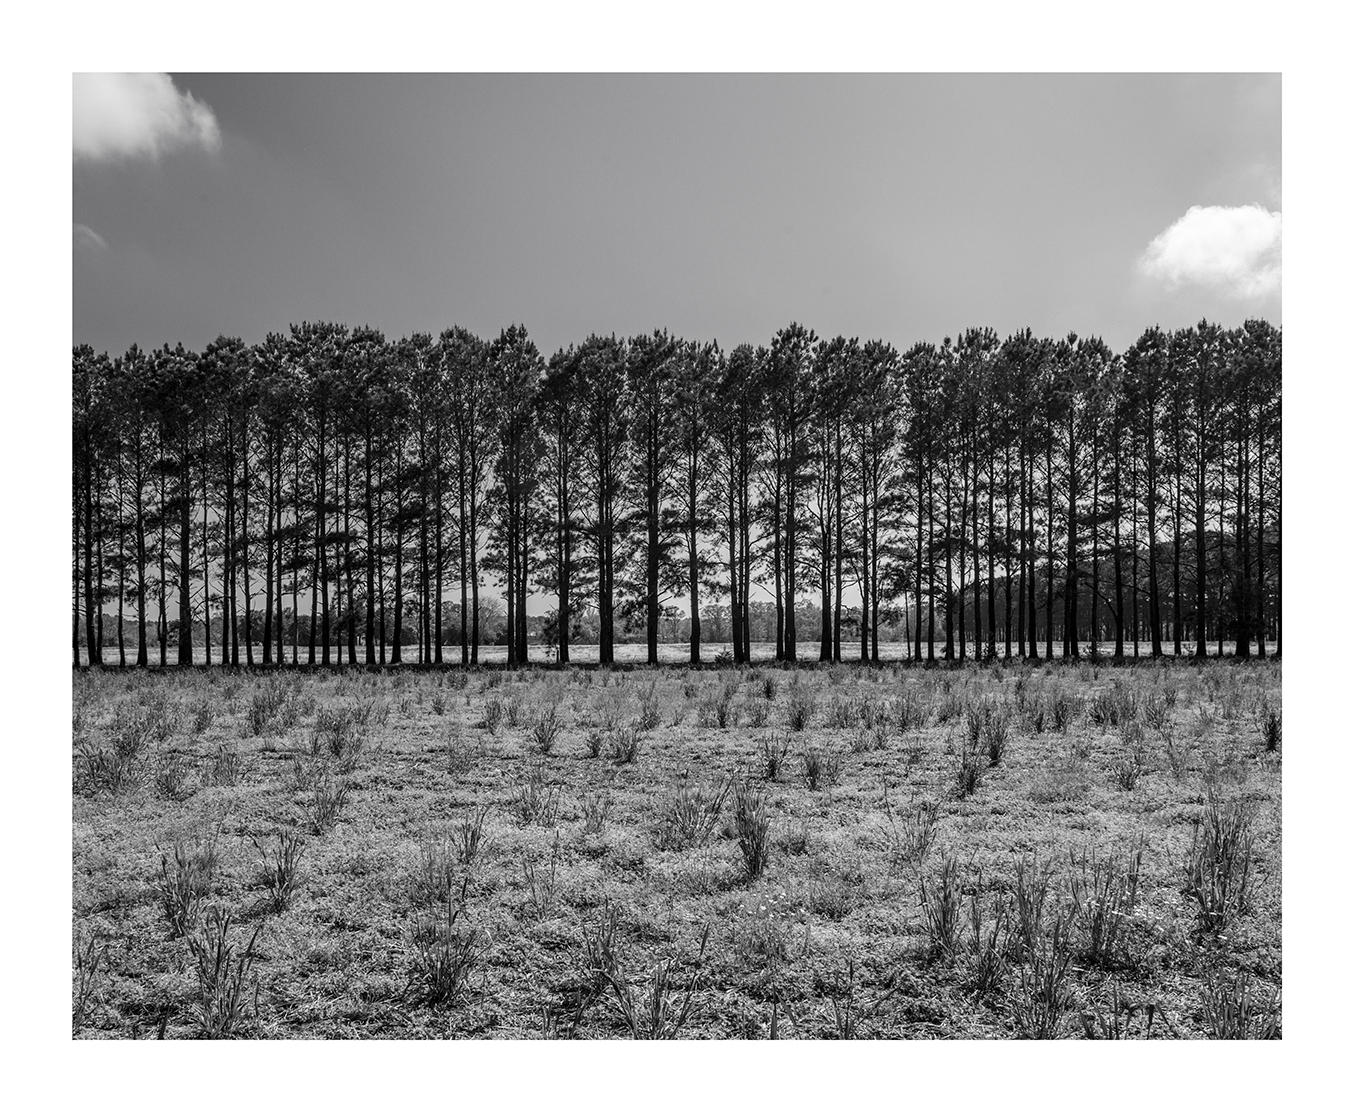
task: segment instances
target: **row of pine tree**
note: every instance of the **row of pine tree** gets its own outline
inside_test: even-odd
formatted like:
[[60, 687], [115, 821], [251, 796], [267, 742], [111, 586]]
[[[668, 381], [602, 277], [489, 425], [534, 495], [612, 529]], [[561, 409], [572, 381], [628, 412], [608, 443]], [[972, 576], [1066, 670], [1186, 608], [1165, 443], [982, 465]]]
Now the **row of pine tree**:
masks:
[[[878, 660], [881, 627], [904, 625], [912, 659], [1100, 654], [1205, 655], [1279, 652], [1281, 332], [1255, 319], [1231, 330], [1206, 322], [1174, 332], [1151, 328], [1121, 354], [1096, 339], [998, 335], [986, 327], [900, 352], [883, 340], [825, 339], [794, 323], [764, 346], [721, 347], [657, 332], [628, 339], [594, 335], [545, 359], [520, 325], [486, 341], [462, 328], [392, 340], [371, 328], [307, 322], [252, 346], [223, 336], [196, 354], [179, 346], [110, 356], [77, 346], [73, 359], [73, 662], [193, 663], [251, 664], [478, 662], [487, 599], [507, 611], [495, 628], [512, 664], [528, 661], [531, 633], [564, 663], [587, 629], [603, 664], [615, 660], [615, 642], [642, 636], [655, 663], [661, 629], [684, 611], [692, 661], [701, 660], [703, 606], [726, 606], [734, 661], [751, 659], [753, 610], [774, 603], [776, 659]], [[816, 601], [817, 629], [798, 628], [794, 599]], [[554, 606], [544, 623], [527, 621], [529, 597]]]

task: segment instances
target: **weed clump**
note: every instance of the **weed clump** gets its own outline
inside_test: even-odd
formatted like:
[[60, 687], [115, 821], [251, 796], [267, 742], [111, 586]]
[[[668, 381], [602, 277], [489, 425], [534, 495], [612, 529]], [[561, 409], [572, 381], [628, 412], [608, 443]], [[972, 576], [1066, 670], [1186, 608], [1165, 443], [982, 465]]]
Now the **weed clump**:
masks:
[[1126, 853], [1100, 857], [1090, 850], [1072, 854], [1071, 892], [1073, 915], [1083, 937], [1082, 957], [1088, 964], [1109, 968], [1132, 963], [1129, 951], [1133, 916], [1136, 911], [1145, 843], [1141, 839]]
[[475, 976], [483, 962], [485, 944], [479, 929], [463, 924], [469, 878], [467, 873], [458, 893], [449, 893], [440, 911], [417, 915], [411, 934], [413, 957], [410, 973], [410, 986], [426, 1004], [436, 1007], [446, 1007], [461, 1001], [473, 990]]
[[1217, 931], [1247, 908], [1254, 838], [1252, 806], [1240, 801], [1224, 803], [1211, 793], [1204, 808], [1195, 821], [1191, 845], [1187, 858], [1184, 890], [1187, 897], [1197, 905], [1200, 927], [1207, 931]]
[[726, 780], [710, 792], [702, 787], [692, 787], [685, 772], [681, 784], [661, 817], [656, 839], [659, 849], [688, 849], [703, 845], [710, 837], [718, 826], [724, 804], [731, 789], [731, 782]]
[[805, 785], [810, 791], [817, 791], [836, 784], [840, 776], [841, 764], [840, 755], [830, 751], [825, 751], [815, 746], [808, 746], [801, 753], [802, 778]]
[[552, 706], [538, 716], [532, 727], [530, 737], [534, 748], [542, 755], [549, 755], [563, 731], [563, 725], [558, 718], [556, 708]]
[[560, 792], [558, 787], [548, 783], [543, 766], [537, 765], [531, 769], [526, 780], [518, 789], [514, 802], [514, 808], [522, 825], [538, 824], [544, 826], [554, 826], [557, 820], [560, 803]]
[[734, 816], [738, 843], [747, 876], [755, 881], [765, 870], [769, 860], [769, 819], [765, 794], [740, 781], [735, 789]]
[[1263, 994], [1257, 990], [1252, 976], [1243, 970], [1232, 977], [1221, 974], [1210, 976], [1203, 1004], [1203, 1016], [1206, 1027], [1213, 1038], [1221, 1040], [1275, 1040], [1281, 1038], [1281, 1009], [1278, 994]]
[[187, 934], [195, 925], [202, 905], [211, 891], [219, 861], [215, 835], [204, 842], [190, 843], [184, 839], [176, 839], [171, 856], [162, 852], [158, 893], [162, 909], [169, 924], [172, 937], [179, 937]]
[[791, 687], [790, 703], [787, 712], [787, 725], [792, 732], [802, 732], [809, 724], [816, 708], [816, 698], [806, 685], [796, 684]]
[[611, 745], [611, 758], [617, 765], [625, 765], [633, 763], [636, 759], [640, 750], [641, 738], [641, 731], [638, 726], [620, 727], [612, 736]]
[[282, 913], [290, 905], [299, 883], [299, 864], [305, 848], [305, 840], [293, 831], [279, 831], [276, 837], [277, 845], [271, 849], [254, 839], [254, 844], [262, 859], [262, 878], [267, 894], [265, 906], [274, 913]]
[[[197, 979], [197, 999], [195, 1017], [201, 1036], [211, 1039], [231, 1038], [237, 1033], [244, 1017], [246, 983], [255, 961], [255, 948], [260, 928], [256, 927], [244, 949], [237, 954], [231, 936], [232, 918], [228, 912], [213, 908], [202, 930], [187, 939]], [[257, 1014], [257, 980], [254, 984], [254, 1010]]]

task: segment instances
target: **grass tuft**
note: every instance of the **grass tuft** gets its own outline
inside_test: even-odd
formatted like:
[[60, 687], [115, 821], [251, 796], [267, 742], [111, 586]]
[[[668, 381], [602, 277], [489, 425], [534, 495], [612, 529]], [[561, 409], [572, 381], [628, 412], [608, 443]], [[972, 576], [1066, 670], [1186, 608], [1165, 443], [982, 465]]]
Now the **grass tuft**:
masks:
[[[231, 935], [232, 919], [229, 913], [213, 907], [203, 928], [187, 939], [197, 979], [197, 997], [194, 1015], [200, 1034], [208, 1039], [228, 1039], [237, 1034], [244, 1018], [245, 988], [256, 957], [255, 949], [260, 929], [256, 927], [244, 949], [237, 954]], [[254, 1011], [257, 1016], [257, 980], [254, 984]]]

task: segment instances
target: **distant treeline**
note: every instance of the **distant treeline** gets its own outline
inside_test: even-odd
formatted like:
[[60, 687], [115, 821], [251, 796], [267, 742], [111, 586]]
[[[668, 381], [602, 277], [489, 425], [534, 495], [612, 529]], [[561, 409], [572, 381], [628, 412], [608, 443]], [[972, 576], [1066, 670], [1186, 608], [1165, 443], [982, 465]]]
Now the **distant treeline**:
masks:
[[[678, 627], [699, 661], [702, 639], [732, 643], [735, 660], [747, 660], [753, 640], [775, 641], [777, 659], [796, 660], [811, 643], [819, 660], [878, 659], [879, 640], [905, 636], [914, 659], [1067, 655], [1136, 652], [1206, 655], [1233, 641], [1238, 657], [1280, 650], [1281, 331], [1260, 320], [1230, 330], [1205, 322], [1173, 333], [1152, 327], [1120, 355], [1095, 338], [1050, 339], [978, 329], [901, 352], [882, 340], [824, 339], [793, 323], [763, 346], [720, 347], [659, 332], [627, 339], [594, 335], [544, 360], [520, 325], [486, 341], [461, 328], [390, 341], [371, 328], [307, 322], [252, 346], [223, 336], [197, 354], [178, 346], [109, 356], [80, 345], [73, 354], [73, 662], [116, 663], [192, 663], [195, 638], [211, 663], [450, 663], [475, 663], [481, 643], [507, 644], [509, 664], [527, 661], [530, 643], [566, 662], [571, 644], [594, 641], [605, 664], [618, 640], [645, 639], [650, 661]], [[555, 604], [546, 617], [527, 618], [527, 597], [545, 595]]]

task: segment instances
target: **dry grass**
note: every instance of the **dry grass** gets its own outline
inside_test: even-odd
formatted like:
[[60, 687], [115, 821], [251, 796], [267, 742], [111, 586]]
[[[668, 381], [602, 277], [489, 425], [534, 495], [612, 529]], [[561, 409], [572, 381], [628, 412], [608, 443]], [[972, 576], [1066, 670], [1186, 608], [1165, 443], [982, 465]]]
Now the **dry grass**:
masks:
[[1272, 1037], [1281, 1030], [1280, 666], [1272, 662], [1108, 666], [1010, 663], [997, 666], [605, 669], [268, 675], [214, 671], [76, 674], [73, 722], [73, 1027], [80, 1037], [779, 1037]]

